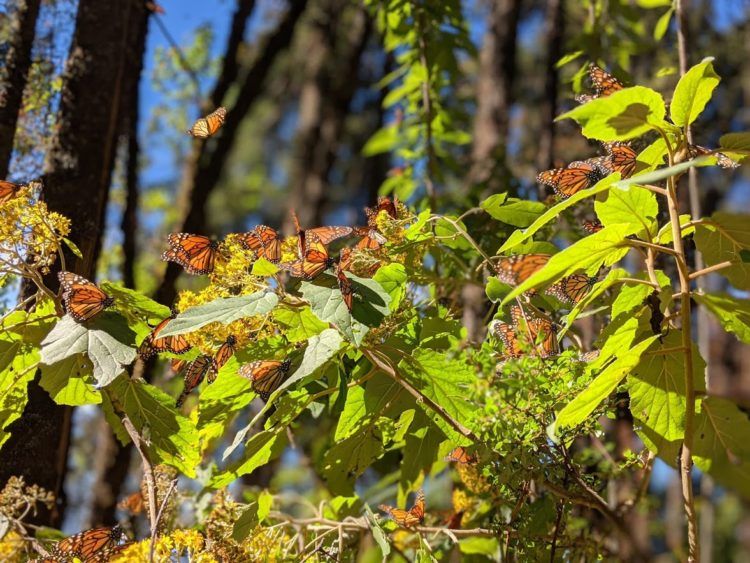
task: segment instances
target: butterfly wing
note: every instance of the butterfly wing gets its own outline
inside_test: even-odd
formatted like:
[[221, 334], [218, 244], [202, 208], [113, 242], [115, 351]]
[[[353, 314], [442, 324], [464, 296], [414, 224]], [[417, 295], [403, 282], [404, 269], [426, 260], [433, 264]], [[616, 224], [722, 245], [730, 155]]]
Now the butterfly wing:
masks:
[[186, 272], [195, 275], [205, 275], [213, 271], [218, 248], [218, 244], [205, 236], [186, 233], [173, 233], [168, 236], [169, 249], [162, 254], [162, 260], [175, 262], [184, 268]]
[[582, 226], [585, 231], [590, 234], [593, 234], [599, 231], [603, 228], [603, 224], [597, 219], [593, 220], [585, 220], [582, 222]]
[[52, 558], [60, 558], [67, 560], [76, 557], [86, 562], [91, 561], [101, 553], [105, 553], [109, 550], [117, 546], [123, 535], [123, 529], [119, 526], [105, 527], [96, 528], [84, 531], [69, 537], [57, 543], [51, 551]]
[[510, 324], [502, 322], [496, 322], [493, 326], [492, 330], [496, 337], [500, 339], [503, 343], [504, 349], [504, 356], [507, 358], [520, 358], [523, 354], [523, 350], [522, 350], [516, 334], [516, 329]]
[[619, 90], [624, 88], [623, 83], [615, 77], [594, 63], [590, 63], [588, 73], [594, 90], [594, 94], [585, 94], [576, 96], [575, 100], [581, 103], [585, 103], [596, 98], [610, 95]]
[[587, 294], [598, 280], [597, 276], [589, 276], [585, 274], [574, 274], [564, 278], [547, 289], [546, 293], [552, 295], [561, 301], [576, 304]]
[[221, 346], [212, 360], [212, 368], [209, 372], [208, 377], [208, 382], [212, 384], [218, 372], [235, 353], [236, 338], [231, 334]]
[[537, 179], [540, 183], [552, 187], [556, 194], [563, 198], [568, 198], [581, 190], [591, 186], [606, 176], [606, 172], [596, 159], [591, 159], [588, 161], [577, 161], [570, 164], [565, 168], [554, 169], [545, 171], [538, 174]]
[[409, 511], [412, 516], [417, 519], [420, 525], [424, 519], [425, 513], [425, 497], [424, 493], [421, 489], [417, 495], [415, 503]]
[[453, 462], [461, 464], [473, 464], [477, 462], [476, 457], [468, 453], [468, 451], [463, 446], [458, 446], [451, 451], [446, 458], [446, 461]]
[[188, 132], [192, 136], [200, 138], [206, 138], [212, 136], [224, 123], [226, 115], [226, 110], [224, 107], [220, 107], [207, 116], [197, 120]]
[[242, 366], [239, 371], [239, 375], [251, 381], [252, 388], [264, 401], [268, 401], [269, 397], [279, 386], [287, 376], [290, 366], [289, 360], [282, 361], [272, 360], [258, 360]]
[[607, 155], [602, 161], [602, 166], [611, 172], [620, 172], [622, 179], [629, 178], [634, 173], [637, 162], [637, 154], [629, 143], [619, 142], [604, 143]]
[[308, 246], [310, 243], [310, 237], [315, 236], [323, 244], [329, 244], [335, 240], [350, 235], [353, 231], [353, 227], [343, 226], [326, 226], [306, 230], [306, 236], [308, 240]]
[[277, 263], [280, 261], [282, 253], [281, 248], [281, 240], [276, 230], [270, 227], [263, 225], [258, 225], [254, 231], [261, 244], [261, 250], [258, 254], [259, 257], [263, 257], [273, 263]]
[[90, 281], [72, 272], [63, 271], [58, 273], [58, 278], [62, 291], [62, 297], [65, 309], [77, 322], [84, 322], [92, 318], [114, 303], [114, 299], [105, 293]]
[[547, 254], [527, 254], [525, 255], [515, 255], [503, 258], [495, 266], [498, 279], [510, 285], [518, 285], [527, 279], [546, 264], [551, 256]]
[[350, 279], [345, 275], [340, 265], [339, 266], [336, 271], [338, 285], [344, 301], [350, 313], [352, 312], [354, 289]]
[[355, 248], [360, 249], [377, 250], [383, 246], [387, 241], [374, 227], [366, 230], [362, 239], [356, 244]]
[[17, 195], [20, 190], [22, 185], [7, 181], [0, 181], [0, 205], [12, 199]]
[[201, 355], [188, 365], [184, 377], [184, 388], [181, 394], [177, 399], [176, 406], [181, 407], [188, 395], [201, 383], [209, 370], [212, 366], [212, 358], [209, 356]]

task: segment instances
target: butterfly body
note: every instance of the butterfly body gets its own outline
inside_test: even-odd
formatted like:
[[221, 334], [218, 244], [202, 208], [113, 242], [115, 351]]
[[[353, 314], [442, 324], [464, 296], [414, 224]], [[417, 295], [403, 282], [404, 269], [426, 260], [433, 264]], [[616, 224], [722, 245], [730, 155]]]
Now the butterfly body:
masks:
[[176, 315], [176, 311], [173, 311], [171, 315], [160, 322], [144, 340], [139, 348], [139, 354], [141, 358], [145, 360], [157, 353], [164, 352], [168, 352], [176, 354], [181, 354], [186, 352], [192, 348], [184, 335], [177, 335], [160, 338], [158, 335]]
[[196, 120], [192, 127], [186, 132], [190, 135], [197, 138], [207, 138], [215, 134], [224, 123], [227, 111], [225, 107], [219, 107], [207, 116]]
[[79, 275], [71, 272], [63, 271], [58, 273], [58, 278], [62, 292], [62, 299], [66, 312], [72, 316], [76, 322], [86, 322], [114, 304], [114, 298], [106, 294], [93, 283]]
[[168, 237], [169, 248], [162, 255], [162, 260], [174, 262], [182, 266], [187, 273], [195, 275], [204, 275], [213, 272], [216, 257], [218, 252], [218, 243], [204, 236], [186, 233], [171, 233]]
[[259, 360], [243, 365], [238, 372], [240, 376], [250, 380], [252, 388], [264, 401], [268, 401], [270, 396], [280, 385], [286, 378], [291, 366], [291, 361], [287, 359], [282, 361], [274, 360]]

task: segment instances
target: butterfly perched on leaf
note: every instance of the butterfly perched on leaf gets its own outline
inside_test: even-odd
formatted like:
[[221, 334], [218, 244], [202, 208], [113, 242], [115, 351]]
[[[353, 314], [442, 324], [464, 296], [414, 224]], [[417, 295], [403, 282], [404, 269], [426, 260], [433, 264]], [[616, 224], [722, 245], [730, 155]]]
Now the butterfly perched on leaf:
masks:
[[462, 446], [458, 446], [451, 451], [444, 460], [461, 464], [467, 464], [472, 465], [477, 463], [477, 458], [475, 455], [471, 454]]
[[219, 348], [212, 361], [212, 366], [208, 373], [208, 382], [212, 383], [215, 379], [219, 371], [234, 354], [236, 350], [236, 339], [234, 335], [229, 335], [224, 343]]
[[257, 258], [263, 258], [275, 264], [278, 264], [282, 255], [281, 238], [276, 230], [265, 225], [257, 225], [254, 230], [240, 236], [240, 244], [244, 247], [253, 251]]
[[584, 220], [582, 223], [582, 227], [587, 233], [592, 234], [598, 232], [603, 228], [603, 224], [597, 219], [592, 220]]
[[574, 304], [579, 303], [598, 281], [598, 277], [584, 274], [574, 274], [564, 278], [556, 283], [547, 288], [546, 293], [555, 297], [561, 301]]
[[556, 353], [557, 341], [553, 323], [546, 318], [533, 316], [524, 313], [520, 307], [515, 306], [511, 308], [512, 323], [496, 322], [492, 328], [493, 333], [502, 341], [505, 349], [505, 356], [511, 358], [518, 358], [530, 352], [542, 358], [548, 357]]
[[16, 197], [19, 193], [23, 186], [19, 184], [12, 182], [2, 180], [4, 181], [0, 181], [0, 205]]
[[603, 144], [607, 154], [594, 160], [602, 167], [611, 172], [620, 172], [622, 180], [628, 178], [635, 172], [637, 161], [637, 154], [630, 144], [626, 142], [609, 142]]
[[264, 401], [268, 401], [270, 396], [281, 384], [286, 378], [289, 372], [291, 365], [291, 361], [288, 359], [282, 361], [274, 360], [259, 360], [243, 365], [239, 370], [239, 375], [251, 381], [251, 387]]
[[162, 260], [174, 262], [183, 267], [187, 273], [195, 275], [205, 275], [213, 271], [218, 250], [218, 243], [205, 236], [186, 233], [171, 233], [168, 237], [169, 249], [163, 252]]
[[350, 313], [352, 312], [353, 306], [354, 289], [350, 279], [345, 275], [344, 271], [339, 261], [336, 270], [337, 283], [343, 299]]
[[308, 280], [311, 280], [315, 278], [327, 269], [333, 266], [336, 261], [330, 256], [327, 248], [321, 239], [315, 233], [308, 231], [307, 237], [306, 248], [303, 259], [288, 263], [283, 263], [278, 266], [287, 271], [291, 276]]
[[715, 156], [717, 160], [717, 165], [726, 169], [733, 169], [739, 167], [740, 163], [737, 162], [721, 152], [717, 152], [702, 146], [693, 144], [688, 145], [688, 152], [691, 158], [696, 158], [700, 156]]
[[543, 171], [537, 175], [537, 181], [552, 188], [557, 195], [562, 198], [567, 198], [584, 189], [586, 189], [594, 185], [602, 179], [609, 175], [610, 171], [601, 163], [600, 159], [589, 159], [591, 160], [577, 161], [573, 162], [564, 168], [560, 168]]
[[292, 210], [292, 215], [298, 240], [298, 251], [300, 258], [304, 257], [312, 241], [317, 241], [325, 245], [329, 244], [335, 240], [350, 235], [353, 231], [353, 227], [343, 226], [326, 226], [307, 229], [303, 229], [300, 224], [296, 213]]
[[588, 70], [588, 74], [591, 81], [594, 92], [593, 94], [584, 94], [578, 95], [574, 98], [580, 103], [585, 103], [596, 98], [608, 96], [624, 88], [623, 83], [615, 77], [594, 63], [590, 63]]
[[76, 322], [84, 322], [99, 314], [114, 303], [114, 298], [105, 293], [93, 283], [79, 275], [71, 272], [64, 271], [57, 273], [62, 292], [62, 298], [65, 310]]
[[524, 255], [516, 255], [505, 257], [495, 264], [495, 269], [499, 280], [507, 284], [514, 286], [519, 285], [544, 266], [549, 260], [551, 256], [547, 254], [526, 254]]
[[425, 514], [425, 499], [424, 492], [420, 490], [417, 495], [415, 503], [409, 510], [400, 509], [384, 505], [379, 505], [379, 509], [388, 514], [398, 526], [410, 528], [422, 524]]
[[175, 318], [177, 311], [173, 310], [170, 316], [162, 320], [143, 341], [138, 352], [140, 357], [145, 360], [157, 353], [168, 352], [176, 354], [183, 354], [192, 348], [184, 335], [176, 335], [160, 338], [159, 334], [171, 320]]
[[180, 407], [191, 392], [198, 386], [213, 367], [213, 359], [209, 356], [205, 355], [201, 355], [190, 363], [186, 369], [184, 377], [184, 388], [176, 402], [176, 406]]
[[51, 558], [41, 560], [58, 562], [65, 561], [72, 561], [76, 558], [85, 563], [107, 562], [111, 556], [126, 546], [119, 544], [125, 535], [124, 530], [118, 525], [113, 527], [104, 527], [89, 529], [59, 541], [49, 550]]
[[225, 107], [220, 107], [205, 117], [199, 118], [187, 132], [189, 134], [194, 137], [201, 138], [207, 138], [215, 134], [224, 123], [227, 111]]

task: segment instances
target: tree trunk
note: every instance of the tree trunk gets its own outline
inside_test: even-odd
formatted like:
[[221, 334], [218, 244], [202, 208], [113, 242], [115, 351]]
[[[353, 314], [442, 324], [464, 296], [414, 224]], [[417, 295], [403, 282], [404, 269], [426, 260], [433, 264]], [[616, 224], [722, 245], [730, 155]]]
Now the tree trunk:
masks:
[[316, 22], [301, 50], [304, 61], [305, 80], [300, 94], [299, 111], [291, 194], [291, 207], [295, 209], [303, 226], [322, 225], [324, 208], [327, 198], [329, 173], [335, 160], [339, 140], [352, 98], [358, 86], [357, 81], [359, 62], [369, 36], [371, 21], [364, 10], [359, 8], [347, 10], [347, 3], [339, 0], [332, 0], [325, 4], [326, 15]]
[[[184, 210], [184, 219], [179, 230], [185, 232], [203, 233], [206, 229], [206, 205], [209, 196], [219, 181], [222, 169], [235, 143], [241, 122], [263, 91], [265, 81], [278, 55], [286, 49], [292, 41], [296, 24], [306, 8], [307, 0], [295, 0], [290, 2], [288, 11], [274, 32], [270, 35], [259, 57], [248, 71], [242, 83], [234, 106], [228, 109], [226, 120], [216, 139], [211, 152], [205, 151], [206, 141], [194, 140], [196, 146], [187, 161], [178, 198], [178, 206]], [[168, 262], [163, 280], [156, 293], [156, 299], [161, 303], [170, 304], [174, 301], [176, 294], [175, 285], [181, 269], [176, 263]], [[216, 86], [222, 83], [221, 77]], [[227, 56], [233, 57], [228, 51]]]
[[[557, 112], [557, 103], [559, 87], [559, 73], [557, 67], [557, 62], [562, 54], [562, 46], [564, 31], [564, 8], [562, 0], [549, 0], [546, 7], [545, 22], [544, 26], [547, 43], [544, 95], [541, 111], [542, 117], [538, 149], [537, 167], [540, 171], [553, 167], [554, 153], [555, 119]], [[540, 186], [540, 200], [545, 195], [544, 188]]]
[[[111, 177], [120, 127], [121, 103], [124, 93], [125, 77], [131, 76], [139, 61], [132, 61], [130, 46], [137, 27], [144, 24], [145, 5], [128, 0], [79, 0], [76, 25], [64, 74], [57, 128], [47, 155], [43, 196], [50, 209], [68, 217], [72, 223], [71, 238], [82, 251], [83, 259], [79, 259], [66, 249], [66, 268], [89, 278], [93, 277], [100, 248]], [[66, 471], [72, 408], [56, 405], [45, 391], [38, 386], [39, 374], [29, 386], [29, 400], [22, 417], [10, 427], [11, 435], [0, 457], [0, 484], [13, 475], [24, 475], [28, 483], [37, 484], [55, 493], [58, 502], [52, 511], [40, 512], [34, 519], [37, 523], [59, 526], [65, 509], [63, 487]], [[44, 281], [55, 290], [58, 286], [56, 275], [60, 267], [57, 263]]]
[[31, 63], [32, 49], [36, 25], [40, 7], [40, 0], [16, 0], [16, 6], [12, 18], [9, 47], [4, 62], [4, 68], [0, 70], [0, 179], [4, 179], [8, 174], [18, 116], [21, 106], [28, 73]]

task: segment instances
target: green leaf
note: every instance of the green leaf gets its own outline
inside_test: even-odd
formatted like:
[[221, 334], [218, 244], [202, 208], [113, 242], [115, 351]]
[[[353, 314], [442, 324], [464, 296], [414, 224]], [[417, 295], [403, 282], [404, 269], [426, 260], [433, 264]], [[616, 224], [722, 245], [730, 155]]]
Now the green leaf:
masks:
[[70, 249], [73, 254], [79, 258], [83, 259], [83, 256], [80, 250], [74, 242], [69, 239], [65, 237], [61, 237], [66, 246]]
[[240, 458], [232, 463], [224, 470], [213, 476], [208, 485], [211, 489], [217, 489], [227, 486], [241, 476], [246, 474], [250, 474], [256, 469], [266, 464], [280, 455], [283, 451], [287, 443], [286, 435], [278, 429], [273, 431], [265, 430], [259, 432], [252, 436], [247, 442]]
[[461, 553], [467, 555], [484, 555], [493, 560], [501, 560], [500, 544], [496, 538], [480, 537], [471, 537], [459, 539], [459, 548]]
[[595, 201], [594, 205], [597, 216], [604, 226], [619, 224], [625, 224], [633, 226], [639, 234], [646, 235], [638, 237], [649, 240], [656, 234], [657, 226], [656, 219], [658, 215], [658, 203], [654, 193], [640, 186], [632, 185], [625, 189], [612, 189], [608, 191], [602, 200]]
[[[334, 436], [334, 441], [338, 442], [359, 432], [365, 427], [372, 424], [375, 419], [380, 416], [386, 416], [388, 408], [399, 408], [394, 403], [402, 388], [389, 377], [382, 373], [377, 373], [363, 385], [356, 386], [348, 389], [343, 409], [339, 417]], [[352, 378], [365, 374], [353, 373]], [[365, 364], [368, 369], [370, 364]]]
[[326, 329], [321, 333], [309, 339], [308, 344], [306, 348], [300, 365], [277, 389], [269, 398], [269, 402], [273, 402], [274, 398], [290, 386], [315, 372], [333, 358], [340, 349], [344, 343], [339, 332], [334, 329]]
[[674, 95], [670, 104], [670, 114], [673, 122], [680, 127], [684, 127], [694, 122], [703, 111], [706, 105], [711, 98], [713, 92], [720, 80], [712, 65], [713, 57], [708, 57], [687, 71], [680, 79], [675, 89]]
[[488, 298], [494, 303], [501, 301], [504, 296], [510, 291], [510, 286], [501, 281], [496, 276], [490, 276], [487, 280], [487, 284], [485, 290]]
[[197, 426], [202, 440], [206, 443], [222, 436], [231, 420], [252, 401], [256, 395], [251, 388], [251, 381], [236, 374], [238, 363], [233, 357], [227, 364], [234, 363], [234, 370], [220, 375], [215, 382], [207, 386], [199, 395]]
[[93, 363], [93, 375], [99, 386], [106, 386], [125, 371], [125, 367], [135, 360], [136, 351], [133, 347], [134, 335], [120, 315], [105, 312], [86, 324], [78, 323], [67, 314], [59, 321], [42, 342], [41, 363], [50, 366], [76, 354], [85, 353]]
[[719, 141], [720, 147], [723, 151], [733, 152], [747, 155], [750, 154], [750, 132], [738, 132], [734, 133], [729, 133], [721, 136]]
[[[673, 241], [672, 223], [666, 223], [659, 231], [656, 237], [655, 242], [662, 245], [671, 244]], [[681, 231], [682, 236], [685, 237], [695, 232], [695, 226], [683, 227], [688, 223], [692, 221], [692, 216], [688, 214], [679, 215], [679, 223], [682, 228]]]
[[279, 271], [279, 267], [260, 256], [252, 265], [251, 273], [256, 276], [267, 277], [275, 275]]
[[666, 142], [663, 137], [658, 137], [639, 154], [637, 158], [637, 163], [645, 165], [644, 171], [651, 171], [665, 164], [665, 159], [668, 154], [668, 150]]
[[218, 322], [225, 325], [242, 318], [267, 314], [278, 304], [278, 296], [272, 292], [262, 290], [252, 294], [240, 296], [217, 299], [208, 303], [187, 309], [170, 322], [166, 326], [160, 333], [160, 337], [164, 337], [193, 332], [204, 326], [213, 322]]
[[[4, 431], [9, 425], [21, 417], [28, 399], [27, 388], [30, 381], [34, 378], [39, 356], [39, 349], [17, 342], [11, 349], [16, 351], [12, 361], [0, 374], [0, 430], [0, 447], [10, 437], [10, 433]], [[20, 352], [23, 346], [24, 351]]]
[[386, 452], [381, 439], [377, 434], [375, 426], [368, 426], [366, 429], [340, 441], [331, 444], [324, 456], [322, 462], [322, 468], [330, 489], [334, 494], [345, 495], [353, 494], [354, 489], [353, 484], [354, 480], [365, 472], [375, 460], [381, 457]]
[[587, 388], [569, 403], [558, 413], [555, 423], [556, 428], [576, 426], [585, 420], [599, 405], [605, 398], [609, 396], [620, 383], [638, 363], [643, 352], [645, 352], [658, 337], [652, 336], [641, 341], [629, 350], [625, 351], [613, 362], [608, 366], [591, 382]]
[[[660, 41], [664, 36], [668, 30], [674, 11], [674, 8], [670, 7], [665, 13], [660, 16], [656, 24], [654, 29], [653, 36], [656, 41]], [[667, 0], [667, 4], [671, 4], [671, 0]]]
[[648, 9], [652, 8], [663, 7], [672, 5], [672, 0], [637, 0], [637, 4], [639, 7]]
[[398, 263], [393, 263], [380, 267], [372, 278], [381, 285], [391, 298], [390, 309], [391, 312], [397, 310], [406, 293], [407, 283], [408, 278], [404, 266]]
[[585, 54], [585, 51], [579, 50], [565, 55], [558, 60], [555, 65], [556, 68], [560, 68], [571, 62], [576, 59]]
[[716, 293], [714, 294], [694, 294], [693, 297], [698, 303], [704, 306], [714, 315], [725, 330], [736, 335], [739, 340], [746, 343], [750, 343], [750, 299], [743, 299], [735, 298], [725, 293]]
[[174, 406], [174, 398], [152, 385], [125, 377], [118, 377], [108, 388], [107, 398], [116, 411], [125, 413], [146, 442], [146, 447], [153, 463], [162, 463], [175, 467], [187, 476], [192, 478], [196, 476], [195, 469], [200, 461], [200, 445], [197, 431], [193, 422], [179, 413]]
[[270, 513], [273, 503], [273, 495], [266, 490], [262, 490], [258, 496], [258, 512], [257, 512], [259, 520], [262, 522], [267, 518]]
[[405, 501], [406, 496], [414, 487], [423, 471], [426, 475], [433, 464], [438, 458], [438, 454], [443, 437], [441, 433], [426, 418], [426, 414], [420, 413], [413, 424], [406, 436], [405, 445], [402, 450], [401, 471], [399, 485], [399, 501]]
[[291, 342], [300, 342], [305, 341], [328, 328], [328, 324], [323, 322], [316, 317], [309, 306], [299, 307], [290, 307], [282, 306], [274, 310], [273, 316], [275, 320], [286, 328], [284, 333], [287, 339]]
[[696, 413], [693, 458], [697, 467], [715, 478], [721, 485], [734, 490], [746, 498], [750, 498], [750, 423], [746, 413], [742, 412], [736, 405], [728, 400], [716, 397], [706, 397], [700, 403], [700, 408]]
[[386, 534], [380, 526], [378, 520], [372, 512], [369, 506], [365, 503], [364, 507], [367, 519], [369, 523], [373, 538], [380, 549], [383, 561], [386, 561], [391, 551], [391, 548]]
[[697, 225], [694, 237], [695, 243], [702, 254], [707, 266], [711, 266], [727, 261], [738, 262], [730, 266], [716, 272], [726, 277], [736, 289], [750, 290], [750, 264], [743, 262], [739, 252], [743, 250], [750, 250], [750, 221], [748, 215], [723, 212], [714, 212], [710, 219]]
[[545, 266], [511, 291], [503, 300], [502, 305], [506, 304], [524, 292], [534, 288], [553, 283], [564, 277], [583, 270], [590, 275], [596, 274], [601, 266], [610, 266], [626, 255], [630, 248], [627, 243], [626, 237], [637, 229], [631, 225], [611, 225], [604, 228], [598, 232], [583, 238], [560, 252], [552, 256]]
[[40, 386], [47, 391], [57, 404], [76, 406], [88, 404], [100, 404], [102, 400], [100, 391], [93, 388], [92, 382], [93, 378], [91, 365], [83, 354], [75, 354], [50, 366], [46, 365], [41, 365], [41, 373]]
[[491, 196], [481, 204], [482, 208], [486, 210], [493, 218], [510, 225], [518, 227], [528, 227], [544, 213], [547, 208], [545, 204], [541, 202], [523, 200], [516, 198], [508, 198], [506, 193]]
[[373, 134], [362, 149], [362, 155], [368, 157], [392, 151], [400, 142], [401, 138], [398, 126], [392, 125], [380, 129]]
[[125, 312], [138, 313], [141, 317], [145, 317], [147, 321], [152, 324], [156, 324], [170, 315], [170, 310], [167, 306], [160, 304], [139, 292], [135, 290], [127, 288], [122, 285], [104, 281], [100, 285], [103, 291], [115, 298], [116, 305]]
[[242, 542], [259, 524], [260, 520], [258, 516], [258, 505], [256, 501], [247, 506], [234, 523], [232, 531], [232, 538], [237, 542]]
[[557, 120], [568, 118], [574, 119], [582, 128], [582, 134], [588, 138], [604, 141], [624, 141], [636, 138], [658, 128], [669, 129], [671, 125], [665, 122], [665, 105], [660, 93], [641, 85], [620, 90], [609, 96], [595, 99], [579, 106], [559, 116]]
[[[672, 442], [682, 441], [684, 437], [686, 400], [685, 391], [685, 353], [680, 349], [682, 342], [682, 332], [673, 330], [664, 337], [662, 342], [655, 346], [644, 355], [629, 377], [626, 386], [630, 396], [630, 409], [634, 417], [639, 423], [636, 427], [638, 432], [650, 450], [663, 455], [673, 452]], [[700, 392], [704, 390], [705, 363], [693, 345], [692, 356], [695, 389]]]
[[623, 285], [612, 304], [611, 313], [611, 317], [613, 320], [618, 318], [622, 315], [631, 313], [632, 311], [641, 306], [649, 295], [655, 291], [654, 288], [647, 285], [637, 283], [632, 285]]

